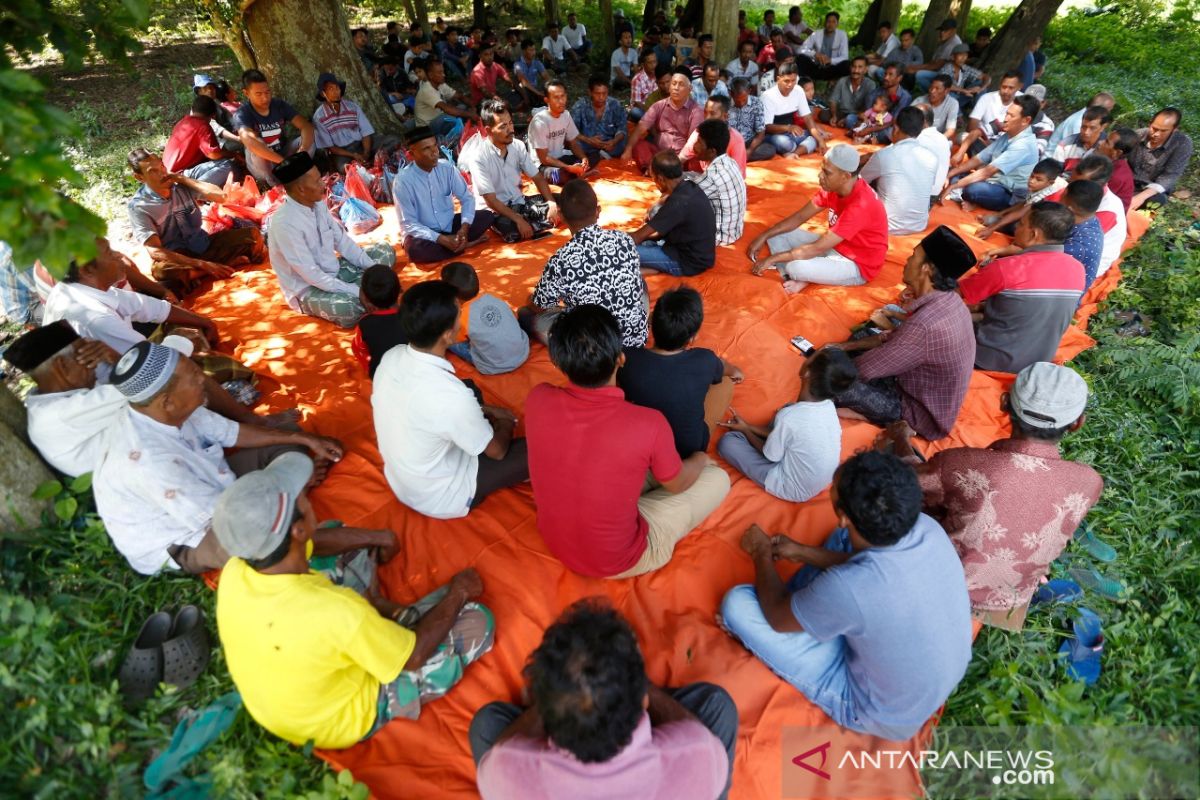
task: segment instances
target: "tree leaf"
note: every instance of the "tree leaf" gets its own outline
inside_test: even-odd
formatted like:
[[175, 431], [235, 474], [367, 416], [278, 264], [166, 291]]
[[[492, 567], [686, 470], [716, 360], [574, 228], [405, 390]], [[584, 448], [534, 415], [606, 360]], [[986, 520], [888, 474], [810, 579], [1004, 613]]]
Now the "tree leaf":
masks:
[[75, 494], [81, 494], [87, 491], [91, 488], [92, 484], [93, 473], [88, 472], [73, 479], [69, 487], [71, 492]]
[[40, 484], [31, 495], [35, 499], [43, 500], [56, 497], [63, 492], [63, 486], [58, 480], [52, 480]]
[[64, 522], [68, 522], [73, 518], [78, 508], [78, 502], [75, 497], [68, 496], [59, 499], [54, 506], [54, 513]]

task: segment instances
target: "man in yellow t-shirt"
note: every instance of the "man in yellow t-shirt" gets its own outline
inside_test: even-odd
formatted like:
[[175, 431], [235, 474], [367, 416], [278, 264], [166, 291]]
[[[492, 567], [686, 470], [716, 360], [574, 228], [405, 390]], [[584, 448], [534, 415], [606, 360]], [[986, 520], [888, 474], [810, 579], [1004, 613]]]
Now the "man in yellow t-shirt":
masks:
[[304, 492], [313, 468], [309, 457], [293, 452], [275, 459], [267, 468], [242, 476], [222, 493], [213, 515], [213, 530], [231, 557], [221, 575], [217, 597], [217, 623], [230, 673], [251, 715], [265, 728], [291, 743], [343, 749], [373, 734], [392, 718], [418, 718], [422, 704], [446, 694], [461, 678], [465, 667], [492, 647], [495, 623], [489, 610], [472, 600], [482, 593], [482, 581], [473, 568], [455, 575], [451, 582], [412, 606], [399, 606], [380, 596], [375, 572], [376, 556], [386, 562], [399, 549], [393, 532], [346, 528], [317, 530], [313, 510]]

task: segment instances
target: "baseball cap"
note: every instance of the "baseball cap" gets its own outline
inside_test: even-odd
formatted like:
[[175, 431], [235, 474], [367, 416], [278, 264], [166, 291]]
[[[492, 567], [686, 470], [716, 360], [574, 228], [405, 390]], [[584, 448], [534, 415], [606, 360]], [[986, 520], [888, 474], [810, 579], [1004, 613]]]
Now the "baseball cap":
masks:
[[1041, 84], [1033, 84], [1024, 89], [1024, 94], [1032, 96], [1040, 102], [1044, 102], [1045, 100], [1047, 90], [1045, 86]]
[[206, 74], [195, 74], [193, 78], [193, 91], [196, 93], [205, 86], [217, 83], [217, 80]]
[[249, 560], [262, 559], [276, 550], [289, 533], [294, 515], [295, 503], [312, 475], [313, 463], [309, 456], [296, 452], [286, 452], [273, 460], [265, 468], [245, 474], [224, 490], [218, 499], [213, 513], [212, 526], [219, 542], [230, 555]]
[[1032, 427], [1044, 429], [1063, 428], [1076, 421], [1084, 412], [1088, 398], [1088, 386], [1081, 376], [1069, 368], [1046, 362], [1037, 362], [1019, 371], [1009, 395], [1012, 412], [1024, 422]]
[[852, 146], [847, 144], [838, 144], [827, 150], [825, 155], [825, 159], [838, 168], [844, 171], [852, 173], [856, 172], [859, 168], [860, 158], [858, 151]]
[[951, 54], [970, 53], [970, 47], [965, 44], [958, 44], [952, 48]]

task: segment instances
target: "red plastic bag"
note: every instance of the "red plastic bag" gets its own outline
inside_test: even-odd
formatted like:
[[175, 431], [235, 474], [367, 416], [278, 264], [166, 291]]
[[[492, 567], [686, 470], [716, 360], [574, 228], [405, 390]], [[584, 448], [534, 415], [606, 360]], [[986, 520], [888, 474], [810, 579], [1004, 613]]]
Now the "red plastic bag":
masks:
[[267, 220], [276, 212], [283, 203], [286, 196], [286, 192], [283, 186], [274, 186], [261, 197], [256, 207], [260, 211], [262, 224], [266, 224]]
[[215, 203], [207, 205], [203, 214], [202, 223], [202, 227], [208, 234], [212, 235], [228, 229], [233, 225], [232, 221], [226, 216], [221, 213], [221, 206]]
[[370, 190], [358, 168], [354, 165], [350, 165], [347, 169], [347, 173], [345, 181], [345, 192], [346, 196], [358, 199], [368, 204], [373, 208], [376, 206]]
[[235, 181], [231, 172], [226, 182], [224, 189], [225, 197], [224, 204], [229, 205], [254, 206], [260, 198], [261, 194], [253, 177], [248, 175], [240, 182]]

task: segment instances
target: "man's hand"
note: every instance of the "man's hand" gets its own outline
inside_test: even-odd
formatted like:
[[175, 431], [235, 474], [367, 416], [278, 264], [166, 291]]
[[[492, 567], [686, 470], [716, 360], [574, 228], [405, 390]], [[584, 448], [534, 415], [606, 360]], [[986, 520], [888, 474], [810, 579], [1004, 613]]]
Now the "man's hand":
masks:
[[744, 380], [744, 375], [741, 369], [735, 365], [731, 365], [727, 373], [727, 375], [733, 383], [738, 384], [742, 383]]
[[219, 336], [217, 326], [211, 319], [205, 319], [204, 324], [199, 328], [210, 348], [215, 348], [219, 342]]
[[633, 162], [634, 160], [632, 147], [627, 146], [622, 152], [621, 156], [621, 160], [627, 162]]
[[[747, 255], [752, 263], [758, 263], [758, 251], [765, 245], [765, 237], [761, 235], [753, 239], [747, 249]], [[759, 275], [761, 271], [753, 273]]]
[[731, 415], [729, 420], [718, 422], [719, 426], [745, 434], [749, 429], [748, 425], [731, 407], [730, 412]]
[[483, 590], [483, 583], [477, 571], [473, 568], [469, 568], [457, 574], [452, 578], [449, 589], [450, 594], [457, 596], [463, 604], [464, 603], [479, 597]]
[[772, 544], [770, 539], [764, 531], [756, 524], [752, 524], [744, 534], [741, 540], [741, 548], [756, 561], [759, 557], [772, 554]]
[[201, 260], [197, 259], [197, 266], [206, 273], [214, 278], [221, 279], [229, 278], [233, 274], [234, 270], [229, 266], [211, 261]]
[[502, 407], [487, 405], [481, 407], [483, 413], [486, 418], [492, 421], [499, 420], [510, 422], [515, 424], [517, 420], [516, 415], [510, 410]]
[[81, 339], [74, 349], [73, 356], [77, 363], [88, 369], [93, 369], [101, 363], [115, 364], [120, 355], [113, 348], [101, 341], [88, 339]]
[[437, 238], [437, 243], [446, 249], [454, 252], [458, 252], [459, 239], [457, 235], [439, 234]]
[[559, 223], [559, 209], [555, 201], [549, 201], [547, 206], [546, 217], [547, 221], [553, 226], [557, 226]]
[[871, 323], [882, 330], [890, 330], [894, 328], [894, 323], [886, 310], [882, 309], [877, 309], [868, 317]]
[[522, 217], [520, 217], [516, 222], [517, 228], [522, 240], [526, 240], [532, 237], [534, 232], [532, 227], [529, 222]]
[[344, 453], [344, 449], [341, 443], [337, 439], [309, 434], [304, 435], [303, 445], [308, 448], [316, 459], [334, 462], [340, 461]]
[[976, 233], [976, 237], [983, 240], [987, 239], [996, 231], [991, 225], [986, 225], [979, 228]]
[[401, 549], [399, 538], [390, 530], [381, 530], [377, 532], [379, 540], [374, 547], [376, 563], [380, 564], [387, 563], [400, 553]]
[[771, 553], [774, 560], [801, 561], [806, 553], [806, 546], [801, 544], [782, 534], [778, 534], [770, 538]]

